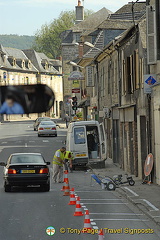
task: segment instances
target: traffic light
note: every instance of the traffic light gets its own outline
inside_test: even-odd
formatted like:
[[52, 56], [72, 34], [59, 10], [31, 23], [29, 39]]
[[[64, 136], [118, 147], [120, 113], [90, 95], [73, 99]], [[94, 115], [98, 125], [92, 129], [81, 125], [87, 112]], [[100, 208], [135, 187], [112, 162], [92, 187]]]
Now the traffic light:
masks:
[[76, 97], [72, 97], [72, 109], [76, 111], [77, 109], [77, 97], [75, 96]]

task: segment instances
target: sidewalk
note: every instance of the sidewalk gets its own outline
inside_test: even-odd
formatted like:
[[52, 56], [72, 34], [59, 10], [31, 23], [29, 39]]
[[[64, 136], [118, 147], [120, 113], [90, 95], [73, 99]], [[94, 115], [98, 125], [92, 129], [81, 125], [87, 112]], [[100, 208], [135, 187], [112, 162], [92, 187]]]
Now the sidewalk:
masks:
[[[117, 191], [131, 202], [136, 205], [136, 206], [156, 223], [160, 226], [160, 186], [156, 184], [142, 184], [142, 181], [132, 175], [133, 178], [135, 182], [135, 186], [131, 186], [127, 183], [128, 184], [121, 184], [119, 188], [116, 188], [115, 192], [116, 191]], [[95, 169], [95, 171], [98, 175], [98, 173], [103, 176], [108, 176], [112, 177], [116, 175], [122, 174], [125, 181], [125, 172], [117, 165], [119, 164], [114, 164], [111, 159], [107, 159], [106, 162], [106, 168], [102, 169]]]

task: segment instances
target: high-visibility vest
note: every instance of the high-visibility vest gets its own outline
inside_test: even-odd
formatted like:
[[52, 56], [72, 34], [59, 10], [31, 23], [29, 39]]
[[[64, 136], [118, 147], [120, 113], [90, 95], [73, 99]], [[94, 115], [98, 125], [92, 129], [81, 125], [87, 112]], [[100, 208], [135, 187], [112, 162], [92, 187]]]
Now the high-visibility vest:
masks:
[[[55, 155], [54, 154], [53, 160], [53, 164], [56, 164], [62, 166], [64, 165], [59, 161], [57, 156]], [[62, 160], [63, 162], [64, 158], [64, 153], [59, 150], [61, 149], [57, 150], [56, 152], [60, 152], [60, 157]]]
[[[70, 151], [66, 151], [65, 156], [64, 154], [64, 158], [70, 160], [70, 159], [73, 160], [73, 155]], [[71, 157], [67, 156], [70, 154], [71, 154]]]

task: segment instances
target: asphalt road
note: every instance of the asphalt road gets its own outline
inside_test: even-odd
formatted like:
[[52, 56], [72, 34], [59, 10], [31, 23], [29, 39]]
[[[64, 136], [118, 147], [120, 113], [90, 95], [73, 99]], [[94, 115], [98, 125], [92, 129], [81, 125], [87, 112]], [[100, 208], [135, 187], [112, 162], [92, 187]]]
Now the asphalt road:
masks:
[[[0, 206], [1, 210], [0, 225], [0, 240], [46, 240], [50, 239], [61, 240], [94, 240], [98, 239], [98, 235], [85, 233], [81, 234], [75, 233], [84, 227], [84, 216], [73, 217], [75, 206], [69, 206], [69, 196], [63, 196], [62, 188], [62, 184], [55, 184], [51, 181], [51, 192], [42, 192], [37, 188], [31, 188], [27, 189], [19, 188], [10, 193], [5, 193], [3, 189], [3, 166], [0, 169]], [[154, 223], [134, 206], [120, 195], [117, 191], [111, 191], [102, 190], [100, 186], [95, 182], [91, 180], [90, 173], [82, 170], [79, 170], [69, 174], [69, 179], [70, 187], [74, 187], [77, 195], [81, 197], [82, 210], [88, 209], [90, 213], [90, 217], [93, 229], [101, 228], [105, 228], [105, 239], [114, 240], [160, 240], [160, 233]], [[24, 122], [13, 122], [0, 125], [0, 161], [6, 161], [10, 154], [14, 152], [40, 152], [46, 160], [52, 162], [53, 152], [62, 146], [65, 139], [66, 133], [66, 129], [58, 129], [58, 137], [45, 137], [37, 138], [37, 132], [33, 132], [33, 121]], [[52, 236], [46, 235], [46, 227], [53, 226], [57, 232]], [[50, 170], [52, 175], [52, 164]], [[65, 233], [60, 233], [60, 231], [65, 231]]]

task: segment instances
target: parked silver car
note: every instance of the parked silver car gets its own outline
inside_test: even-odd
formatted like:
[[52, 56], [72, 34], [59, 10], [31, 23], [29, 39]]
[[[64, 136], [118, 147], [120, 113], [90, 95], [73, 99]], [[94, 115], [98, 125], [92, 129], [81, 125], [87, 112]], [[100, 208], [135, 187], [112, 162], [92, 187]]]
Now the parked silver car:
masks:
[[50, 121], [52, 120], [48, 117], [39, 117], [34, 121], [33, 128], [34, 126], [34, 131], [37, 131], [38, 129], [38, 127], [41, 121]]
[[38, 137], [40, 137], [42, 135], [51, 135], [57, 137], [57, 133], [56, 124], [52, 121], [41, 121], [41, 122], [38, 127]]

